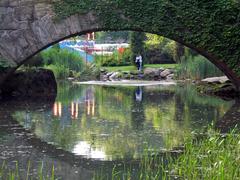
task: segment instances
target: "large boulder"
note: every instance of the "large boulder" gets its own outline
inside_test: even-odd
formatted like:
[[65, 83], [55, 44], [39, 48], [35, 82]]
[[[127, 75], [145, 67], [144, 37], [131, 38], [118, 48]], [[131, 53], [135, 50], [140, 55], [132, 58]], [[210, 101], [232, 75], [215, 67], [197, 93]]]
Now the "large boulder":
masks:
[[220, 76], [222, 77], [214, 77], [208, 78], [201, 80], [203, 83], [214, 84], [223, 84], [231, 81], [225, 76]]
[[16, 72], [9, 78], [8, 78], [2, 86], [2, 93], [1, 91], [2, 96], [9, 97], [40, 97], [38, 96], [45, 97], [56, 97], [57, 91], [57, 85], [53, 72], [49, 70], [45, 69], [33, 69], [35, 70], [24, 71], [20, 71]]
[[106, 75], [107, 79], [108, 78], [115, 72], [108, 72]]
[[160, 72], [159, 69], [153, 68], [145, 68], [144, 71], [144, 76], [154, 77], [159, 76]]
[[109, 76], [109, 80], [112, 81], [117, 80], [119, 78], [119, 74], [121, 73], [118, 72], [114, 72], [114, 74], [113, 72], [111, 76]]
[[173, 72], [169, 69], [166, 69], [160, 73], [161, 78], [165, 78]]

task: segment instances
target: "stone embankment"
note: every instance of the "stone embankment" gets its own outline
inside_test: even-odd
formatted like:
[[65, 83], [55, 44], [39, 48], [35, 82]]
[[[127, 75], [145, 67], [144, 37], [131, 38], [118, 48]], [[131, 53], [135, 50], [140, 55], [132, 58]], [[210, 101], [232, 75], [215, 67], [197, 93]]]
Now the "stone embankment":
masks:
[[154, 68], [145, 68], [144, 71], [141, 72], [137, 71], [125, 71], [109, 72], [105, 70], [101, 70], [100, 80], [103, 81], [110, 81], [129, 80], [162, 80], [171, 81], [174, 79], [174, 75], [175, 71], [174, 69]]

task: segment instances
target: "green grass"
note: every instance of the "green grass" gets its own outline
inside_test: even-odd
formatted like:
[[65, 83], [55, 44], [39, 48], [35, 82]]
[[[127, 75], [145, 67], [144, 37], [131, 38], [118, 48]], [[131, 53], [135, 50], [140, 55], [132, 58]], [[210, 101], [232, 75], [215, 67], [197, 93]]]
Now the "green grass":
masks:
[[166, 68], [175, 68], [179, 65], [177, 64], [147, 64], [143, 67], [148, 68], [146, 67], [155, 68], [161, 68], [159, 67]]
[[[104, 68], [108, 71], [133, 71], [138, 69], [136, 67], [132, 65], [133, 66], [122, 66], [106, 67], [102, 67]], [[145, 63], [144, 68], [161, 68], [159, 67], [166, 68], [175, 68], [179, 65], [175, 64], [146, 64]]]
[[[154, 155], [155, 156], [145, 156], [141, 161], [137, 172], [130, 167], [128, 168], [118, 169], [114, 167], [112, 171], [112, 179], [126, 179], [130, 180], [135, 179], [143, 180], [147, 179], [151, 180], [166, 179], [202, 179], [221, 180], [225, 180], [240, 179], [240, 134], [236, 134], [234, 131], [229, 134], [221, 134], [212, 130], [209, 130], [205, 137], [197, 140], [193, 140], [193, 138], [188, 137], [184, 146], [184, 152], [176, 157], [174, 158], [168, 154], [167, 154], [165, 158]], [[101, 179], [105, 179], [99, 174], [95, 174], [94, 180]]]
[[189, 141], [185, 144], [185, 150], [183, 154], [175, 161], [173, 161], [172, 168], [177, 176], [179, 176], [185, 179], [220, 179], [225, 180], [236, 179], [240, 179], [240, 165], [239, 167], [240, 161], [240, 134], [235, 134], [234, 131], [232, 133], [224, 135], [219, 134], [211, 131], [207, 138], [205, 138], [196, 143]]
[[16, 160], [15, 168], [9, 168], [6, 162], [4, 161], [0, 167], [0, 180], [4, 179], [9, 180], [28, 180], [32, 179], [41, 180], [54, 180], [55, 178], [55, 168], [53, 164], [52, 167], [48, 173], [49, 174], [44, 173], [43, 170], [43, 162], [40, 164], [39, 165], [37, 169], [37, 174], [33, 175], [32, 173], [34, 170], [34, 168], [32, 166], [30, 161], [28, 161], [27, 170], [28, 171], [24, 174], [20, 173], [21, 170], [20, 169], [17, 161]]

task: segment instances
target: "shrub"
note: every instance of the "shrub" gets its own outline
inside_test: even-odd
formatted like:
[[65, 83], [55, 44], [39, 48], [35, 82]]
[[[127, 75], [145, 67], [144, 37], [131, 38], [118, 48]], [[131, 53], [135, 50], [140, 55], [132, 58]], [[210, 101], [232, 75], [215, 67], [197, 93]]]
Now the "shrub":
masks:
[[184, 57], [182, 58], [177, 70], [177, 74], [178, 78], [182, 79], [186, 79], [188, 78], [197, 80], [209, 77], [218, 76], [222, 76], [223, 74], [217, 67], [202, 56], [198, 55], [199, 56], [194, 56]]
[[81, 72], [84, 70], [85, 66], [85, 65], [82, 58], [75, 52], [71, 51], [69, 51], [66, 49], [49, 48], [41, 53], [45, 67], [49, 69], [53, 70], [54, 74], [55, 74], [56, 78], [64, 78], [69, 76], [71, 71], [75, 72], [71, 74], [76, 74], [77, 72]]
[[94, 64], [90, 65], [88, 65], [84, 68], [83, 73], [82, 71], [79, 78], [81, 81], [96, 80], [100, 78], [100, 68]]
[[122, 54], [117, 51], [114, 51], [113, 54], [109, 55], [95, 55], [95, 64], [99, 66], [121, 66], [130, 65], [132, 63], [131, 60], [131, 50], [128, 48], [126, 48], [124, 52]]
[[24, 64], [25, 66], [34, 67], [39, 67], [44, 66], [44, 62], [42, 57], [40, 53], [36, 55], [31, 58]]

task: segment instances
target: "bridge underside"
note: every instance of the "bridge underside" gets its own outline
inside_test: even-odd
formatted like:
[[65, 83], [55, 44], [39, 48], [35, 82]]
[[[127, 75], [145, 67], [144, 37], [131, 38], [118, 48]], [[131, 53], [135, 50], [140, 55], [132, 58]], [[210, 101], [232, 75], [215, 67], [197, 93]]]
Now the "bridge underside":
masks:
[[197, 51], [199, 53], [204, 56], [226, 74], [239, 90], [240, 88], [240, 49], [239, 51], [240, 41], [236, 38], [240, 37], [240, 24], [238, 18], [240, 9], [240, 5], [236, 2], [226, 0], [224, 7], [221, 0], [214, 0], [210, 2], [197, 2], [194, 0], [171, 2], [159, 0], [152, 2], [133, 1], [127, 2], [122, 0], [118, 1], [109, 0], [100, 4], [98, 1], [90, 2], [83, 0], [80, 2], [76, 0], [71, 2], [64, 0], [53, 1], [35, 0], [22, 1], [18, 0], [1, 0], [0, 5], [0, 64], [3, 64], [6, 69], [0, 69], [0, 85], [18, 67], [23, 64], [31, 57], [45, 48], [66, 38], [95, 31], [108, 30], [125, 30], [142, 31], [161, 35], [178, 42]]

